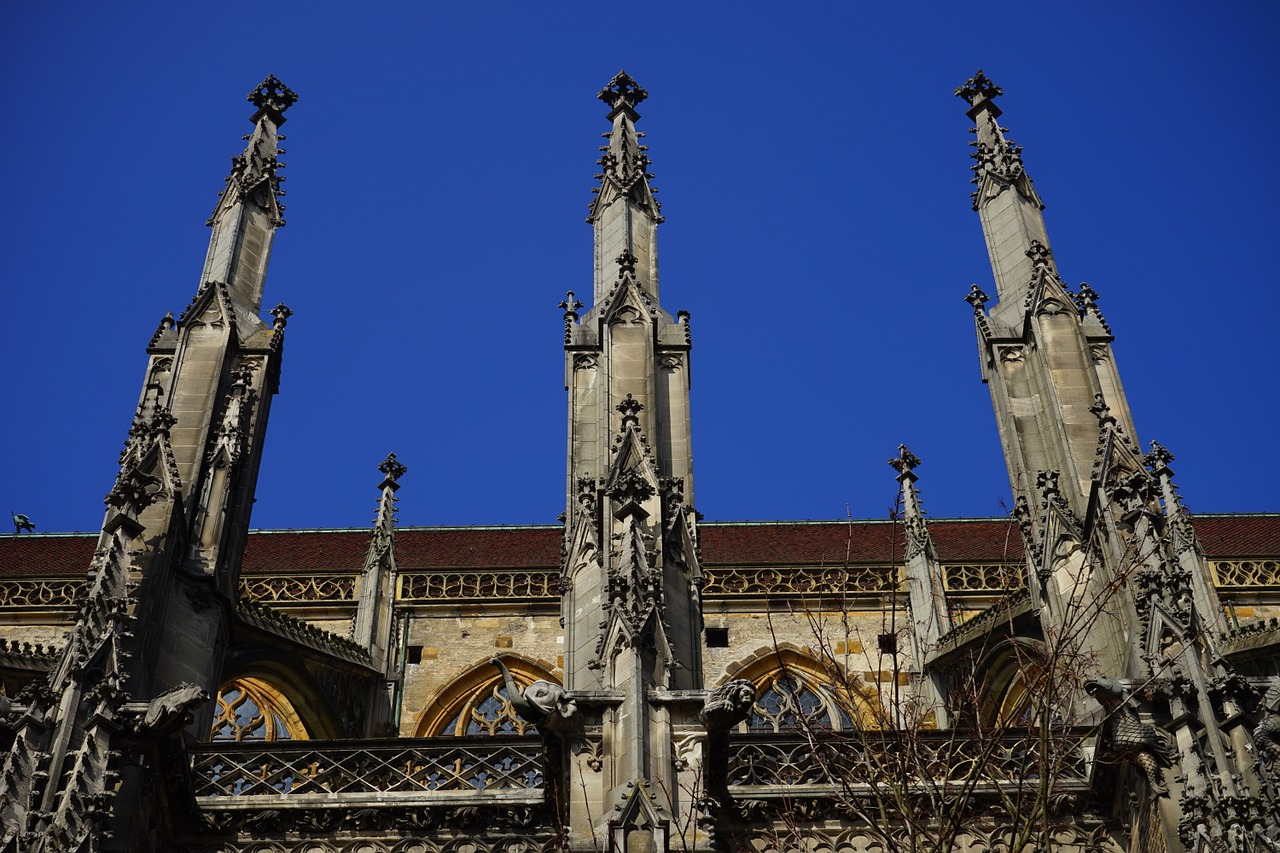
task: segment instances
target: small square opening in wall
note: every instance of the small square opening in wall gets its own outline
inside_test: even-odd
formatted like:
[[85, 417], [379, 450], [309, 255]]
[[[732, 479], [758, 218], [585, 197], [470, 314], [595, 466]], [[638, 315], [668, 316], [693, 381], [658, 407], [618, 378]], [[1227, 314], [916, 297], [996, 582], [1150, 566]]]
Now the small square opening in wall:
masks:
[[423, 647], [418, 645], [411, 645], [406, 648], [406, 662], [410, 664], [421, 664], [422, 656]]
[[727, 627], [706, 627], [705, 632], [706, 645], [710, 648], [727, 648], [729, 644]]

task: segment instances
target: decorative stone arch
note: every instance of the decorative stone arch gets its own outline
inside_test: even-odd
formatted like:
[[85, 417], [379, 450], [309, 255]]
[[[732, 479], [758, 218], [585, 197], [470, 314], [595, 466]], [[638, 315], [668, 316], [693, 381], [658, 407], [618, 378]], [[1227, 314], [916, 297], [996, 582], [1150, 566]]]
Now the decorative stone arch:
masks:
[[859, 728], [878, 729], [883, 715], [876, 690], [864, 685], [860, 678], [832, 661], [820, 659], [811, 650], [783, 642], [776, 648], [765, 647], [729, 665], [720, 683], [735, 679], [747, 679], [756, 687], [757, 698], [747, 720], [740, 725], [740, 731], [769, 732]]
[[[507, 695], [503, 680], [495, 667], [487, 659], [473, 665], [441, 689], [425, 706], [418, 719], [414, 737], [469, 735], [525, 734], [537, 731], [535, 727], [518, 716]], [[559, 684], [561, 679], [553, 673], [554, 666], [546, 662], [509, 654], [499, 656], [510, 672], [518, 687], [523, 689], [539, 679]]]
[[241, 666], [229, 667], [214, 699], [214, 719], [210, 732], [210, 739], [226, 740], [232, 738], [217, 736], [218, 730], [230, 720], [226, 715], [229, 704], [244, 705], [239, 697], [231, 697], [230, 691], [238, 690], [245, 694], [254, 705], [265, 703], [278, 716], [279, 722], [268, 725], [268, 729], [283, 727], [286, 737], [250, 738], [244, 739], [331, 739], [350, 735], [342, 730], [330, 710], [330, 702], [304, 670], [295, 662], [262, 655]]
[[214, 716], [210, 732], [210, 741], [256, 741], [305, 740], [310, 738], [310, 733], [287, 695], [270, 682], [260, 678], [246, 676], [230, 680], [220, 687], [215, 698]]
[[977, 671], [980, 694], [978, 713], [987, 727], [1003, 728], [1025, 726], [1034, 727], [1040, 723], [1035, 706], [1036, 695], [1041, 692], [1048, 648], [1042, 640], [1028, 637], [1011, 637], [997, 644], [979, 661]]

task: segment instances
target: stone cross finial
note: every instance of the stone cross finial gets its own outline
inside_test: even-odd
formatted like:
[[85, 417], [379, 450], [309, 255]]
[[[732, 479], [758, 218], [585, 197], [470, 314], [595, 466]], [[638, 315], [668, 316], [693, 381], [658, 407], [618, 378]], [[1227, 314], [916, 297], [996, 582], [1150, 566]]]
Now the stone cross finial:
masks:
[[282, 302], [270, 310], [274, 320], [273, 328], [277, 330], [282, 330], [286, 327], [288, 319], [294, 312]]
[[578, 318], [578, 310], [584, 307], [583, 303], [575, 298], [574, 291], [567, 291], [566, 299], [560, 302], [559, 307], [564, 311], [564, 341], [566, 345], [572, 343], [573, 327]]
[[598, 98], [610, 106], [611, 110], [626, 109], [634, 113], [634, 108], [648, 97], [647, 91], [642, 88], [625, 71], [621, 71], [597, 94]]
[[298, 95], [286, 86], [277, 78], [273, 75], [268, 75], [255, 89], [248, 94], [247, 100], [258, 109], [253, 118], [254, 122], [265, 113], [271, 114], [276, 124], [283, 124], [283, 113], [298, 100]]
[[634, 276], [637, 261], [637, 257], [629, 251], [625, 251], [616, 258], [619, 269], [620, 276], [629, 274]]
[[994, 84], [984, 73], [980, 67], [972, 78], [967, 79], [963, 85], [954, 90], [955, 95], [965, 100], [972, 105], [976, 105], [980, 100], [990, 100], [1003, 94], [1003, 90]]
[[898, 450], [898, 456], [889, 459], [888, 464], [899, 472], [900, 477], [907, 477], [914, 479], [913, 469], [921, 464], [921, 460], [909, 450], [905, 444], [900, 444]]
[[623, 414], [622, 423], [622, 427], [624, 430], [630, 427], [638, 428], [639, 424], [638, 413], [645, 407], [638, 401], [634, 400], [632, 394], [628, 393], [623, 401], [616, 407], [619, 412]]
[[565, 300], [561, 301], [558, 306], [564, 311], [567, 319], [570, 317], [576, 319], [578, 310], [585, 306], [581, 301], [575, 299], [575, 295], [573, 291], [567, 291]]
[[1169, 451], [1164, 446], [1153, 440], [1151, 444], [1152, 451], [1144, 457], [1145, 464], [1153, 471], [1158, 473], [1161, 469], [1166, 468], [1175, 458], [1173, 454]]
[[392, 483], [398, 483], [398, 479], [407, 473], [407, 467], [400, 463], [397, 459], [396, 454], [392, 451], [378, 467], [378, 470], [383, 473], [386, 479]]
[[986, 303], [990, 300], [986, 293], [976, 284], [972, 284], [969, 294], [963, 298], [974, 308], [975, 312], [981, 312]]

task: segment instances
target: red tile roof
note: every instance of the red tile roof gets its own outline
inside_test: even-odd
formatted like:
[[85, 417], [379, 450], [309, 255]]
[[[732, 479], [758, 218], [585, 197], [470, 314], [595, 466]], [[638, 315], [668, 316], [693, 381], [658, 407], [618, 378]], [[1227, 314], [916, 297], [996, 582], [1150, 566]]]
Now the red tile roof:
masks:
[[[711, 522], [700, 525], [704, 562], [708, 565], [842, 565], [846, 563], [884, 563], [901, 557], [902, 527], [886, 521], [806, 521], [802, 522]], [[553, 568], [559, 565], [561, 530], [558, 526], [403, 528], [397, 532], [397, 564], [404, 570], [458, 568]], [[371, 535], [369, 530], [299, 530], [295, 531], [257, 531], [250, 535], [242, 569], [247, 573], [354, 572], [362, 566]], [[0, 535], [0, 577], [75, 577], [86, 573], [97, 541], [97, 534]], [[942, 562], [996, 562], [1021, 558], [1022, 551], [1016, 525], [1008, 519], [931, 519], [929, 529]], [[1195, 527], [1209, 555], [1215, 558], [1280, 556], [1280, 514], [1202, 516], [1195, 519]]]

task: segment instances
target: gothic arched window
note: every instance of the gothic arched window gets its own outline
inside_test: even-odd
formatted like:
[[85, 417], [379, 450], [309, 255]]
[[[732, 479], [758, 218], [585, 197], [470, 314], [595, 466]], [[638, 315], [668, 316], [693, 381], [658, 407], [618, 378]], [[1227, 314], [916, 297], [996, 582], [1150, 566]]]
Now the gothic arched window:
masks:
[[304, 740], [310, 737], [289, 699], [280, 691], [266, 682], [256, 678], [239, 678], [225, 684], [218, 692], [210, 739], [214, 741], [255, 741]]
[[757, 684], [757, 698], [746, 723], [750, 732], [773, 732], [826, 730], [850, 728], [853, 724], [852, 717], [835, 699], [828, 687], [797, 671], [788, 669], [774, 672]]
[[[505, 684], [494, 668], [486, 664], [476, 667], [442, 690], [422, 716], [416, 731], [416, 736], [523, 735], [537, 732], [536, 727], [519, 716], [511, 703]], [[518, 689], [522, 690], [537, 680], [558, 681], [556, 677], [541, 667], [515, 657], [503, 657], [504, 662], [510, 671]]]
[[[536, 732], [536, 727], [519, 717], [511, 703], [505, 685], [499, 680], [495, 680], [481, 686], [448, 720], [440, 733], [450, 735], [469, 735], [524, 734]], [[528, 684], [516, 682], [522, 690]]]
[[821, 662], [799, 650], [784, 648], [758, 652], [755, 659], [732, 671], [732, 677], [750, 680], [756, 688], [756, 700], [747, 719], [739, 727], [739, 731], [769, 733], [808, 731], [843, 730], [856, 727], [876, 727], [877, 715], [866, 692], [857, 679]]

